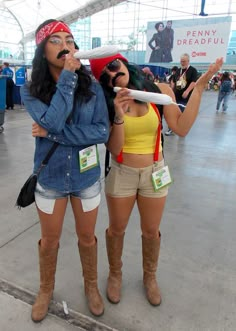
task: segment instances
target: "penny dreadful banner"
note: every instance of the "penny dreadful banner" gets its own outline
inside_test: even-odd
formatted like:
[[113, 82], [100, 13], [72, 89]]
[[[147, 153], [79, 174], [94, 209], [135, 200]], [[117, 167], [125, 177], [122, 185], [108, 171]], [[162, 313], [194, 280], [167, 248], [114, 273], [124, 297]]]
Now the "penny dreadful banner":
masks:
[[148, 22], [147, 29], [147, 45], [145, 59], [145, 63], [164, 63], [179, 62], [180, 56], [184, 53], [189, 53], [191, 63], [206, 63], [213, 62], [218, 57], [223, 57], [225, 61], [227, 51], [231, 28], [232, 17], [227, 16], [225, 17], [220, 17], [210, 18], [212, 17], [183, 20], [170, 20], [164, 21]]

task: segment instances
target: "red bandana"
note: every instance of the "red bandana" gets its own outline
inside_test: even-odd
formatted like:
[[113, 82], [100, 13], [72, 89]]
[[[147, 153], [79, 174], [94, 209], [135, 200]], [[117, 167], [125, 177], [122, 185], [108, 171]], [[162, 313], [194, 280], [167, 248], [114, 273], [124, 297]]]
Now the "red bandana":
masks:
[[38, 45], [47, 37], [54, 33], [59, 32], [66, 32], [72, 34], [70, 29], [69, 28], [65, 23], [59, 21], [55, 21], [46, 25], [40, 29], [36, 35], [36, 45]]

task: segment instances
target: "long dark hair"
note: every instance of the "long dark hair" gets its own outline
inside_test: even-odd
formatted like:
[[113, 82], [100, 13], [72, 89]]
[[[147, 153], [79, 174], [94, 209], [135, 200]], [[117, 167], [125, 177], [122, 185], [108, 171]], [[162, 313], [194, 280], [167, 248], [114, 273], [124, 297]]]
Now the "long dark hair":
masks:
[[227, 80], [230, 81], [231, 81], [231, 79], [229, 73], [230, 72], [224, 72], [222, 75], [221, 80], [222, 82]]
[[155, 29], [156, 29], [158, 33], [160, 33], [159, 28], [160, 25], [162, 25], [164, 29], [164, 25], [163, 22], [157, 22], [155, 25]]
[[[144, 91], [144, 90], [152, 92], [159, 92], [160, 94], [160, 90], [157, 91], [157, 87], [154, 83], [147, 79], [144, 73], [141, 69], [140, 67], [135, 64], [128, 63], [124, 61], [122, 61], [127, 68], [129, 72], [129, 81], [127, 87], [127, 88]], [[110, 122], [113, 123], [115, 114], [114, 103], [114, 99], [116, 95], [116, 93], [114, 92], [112, 87], [108, 86], [110, 79], [108, 74], [103, 74], [101, 77], [100, 82], [102, 86], [108, 107], [109, 115]], [[144, 103], [144, 102], [136, 100], [133, 100], [137, 103]]]
[[[49, 105], [54, 94], [56, 90], [56, 83], [53, 79], [51, 74], [49, 70], [48, 63], [44, 55], [44, 51], [45, 45], [49, 37], [43, 40], [36, 48], [34, 57], [32, 63], [32, 68], [31, 81], [29, 86], [31, 95], [39, 99], [43, 102]], [[94, 93], [90, 90], [91, 82], [92, 82], [91, 77], [85, 66], [81, 65], [80, 69], [75, 71], [78, 76], [78, 82], [77, 87], [75, 93], [75, 97], [81, 102], [88, 102]], [[53, 19], [49, 19], [44, 22], [37, 28], [36, 33], [44, 26], [52, 22], [58, 21]], [[78, 49], [78, 47], [75, 43], [75, 48]]]

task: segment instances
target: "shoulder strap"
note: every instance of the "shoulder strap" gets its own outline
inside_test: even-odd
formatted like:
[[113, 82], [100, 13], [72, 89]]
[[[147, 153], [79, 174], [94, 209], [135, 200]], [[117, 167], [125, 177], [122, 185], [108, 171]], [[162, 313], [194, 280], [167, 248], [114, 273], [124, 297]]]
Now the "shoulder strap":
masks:
[[[159, 122], [159, 124], [157, 130], [157, 135], [155, 148], [154, 155], [154, 161], [158, 161], [159, 151], [160, 142], [161, 138], [161, 128], [162, 126], [161, 121], [161, 117], [158, 109], [156, 105], [152, 103], [151, 104], [158, 118]], [[119, 163], [123, 163], [123, 150], [121, 150], [120, 154], [116, 157], [116, 161]]]
[[38, 176], [41, 171], [43, 167], [47, 165], [49, 160], [55, 151], [59, 144], [58, 142], [54, 142], [47, 154], [43, 161], [41, 162], [41, 166], [40, 164], [38, 171], [37, 169], [37, 174]]
[[[162, 93], [160, 89], [157, 85], [152, 82], [148, 81], [146, 81], [145, 84], [145, 88], [147, 92], [149, 92]], [[162, 123], [163, 113], [163, 105], [157, 104], [156, 105], [157, 107], [160, 115], [161, 121]]]
[[161, 128], [162, 124], [161, 123], [161, 119], [158, 108], [157, 107], [155, 104], [151, 103], [152, 106], [156, 113], [159, 120], [159, 122], [157, 136], [155, 149], [154, 156], [154, 161], [158, 161], [159, 153], [159, 149], [161, 137]]
[[49, 160], [55, 151], [59, 144], [58, 142], [54, 142], [52, 146], [48, 152], [46, 156], [42, 162], [41, 165], [43, 166], [47, 165]]
[[110, 170], [110, 153], [108, 149], [106, 149], [105, 158], [105, 170], [104, 168], [105, 173], [105, 177], [107, 176]]
[[[164, 137], [162, 133], [161, 134], [162, 125], [163, 109], [163, 105], [155, 104], [157, 105], [152, 104], [152, 105], [155, 111], [157, 110], [158, 114], [157, 116], [158, 116], [160, 123], [159, 127], [160, 129], [160, 134], [162, 146], [163, 149], [164, 141]], [[145, 84], [145, 88], [147, 92], [151, 92], [162, 93], [159, 87], [155, 84], [149, 81], [146, 81]], [[105, 159], [105, 178], [108, 174], [110, 169], [110, 153], [106, 148]], [[123, 159], [122, 154], [122, 150], [121, 152], [117, 157], [117, 161], [118, 163], [122, 163]], [[158, 140], [159, 141], [160, 137]]]

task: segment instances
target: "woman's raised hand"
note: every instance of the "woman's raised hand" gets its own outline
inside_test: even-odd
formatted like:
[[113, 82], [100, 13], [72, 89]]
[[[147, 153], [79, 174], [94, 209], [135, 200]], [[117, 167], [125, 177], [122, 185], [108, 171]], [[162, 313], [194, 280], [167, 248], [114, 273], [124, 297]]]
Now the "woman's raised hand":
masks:
[[196, 86], [201, 86], [205, 87], [206, 83], [207, 84], [214, 74], [218, 72], [221, 68], [223, 64], [223, 58], [221, 57], [216, 59], [215, 63], [213, 63], [209, 66], [207, 71], [203, 74], [200, 77], [197, 81], [196, 84]]
[[81, 64], [80, 60], [75, 58], [73, 53], [71, 52], [67, 54], [66, 53], [65, 58], [64, 69], [72, 72], [76, 72], [75, 71], [80, 69], [81, 65]]

